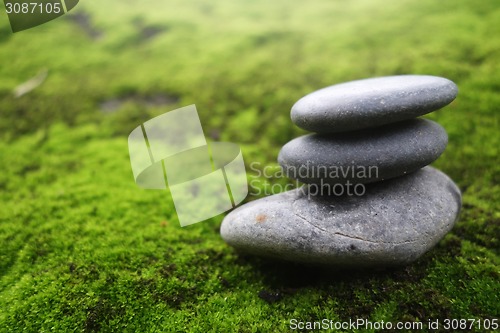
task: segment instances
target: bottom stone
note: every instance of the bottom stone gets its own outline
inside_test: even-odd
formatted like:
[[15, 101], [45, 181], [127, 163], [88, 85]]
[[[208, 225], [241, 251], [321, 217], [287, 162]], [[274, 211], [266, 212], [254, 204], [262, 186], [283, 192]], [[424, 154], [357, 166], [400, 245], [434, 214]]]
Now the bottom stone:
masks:
[[452, 228], [458, 217], [461, 205], [461, 195], [459, 190], [450, 178], [443, 173], [431, 167], [426, 167], [411, 174], [382, 182], [366, 185], [366, 193], [362, 196], [336, 196], [322, 197], [310, 195], [306, 186], [287, 192], [263, 198], [249, 203], [236, 209], [226, 216], [221, 225], [221, 235], [227, 243], [244, 252], [298, 262], [345, 266], [365, 267], [403, 265], [414, 261], [434, 246]]

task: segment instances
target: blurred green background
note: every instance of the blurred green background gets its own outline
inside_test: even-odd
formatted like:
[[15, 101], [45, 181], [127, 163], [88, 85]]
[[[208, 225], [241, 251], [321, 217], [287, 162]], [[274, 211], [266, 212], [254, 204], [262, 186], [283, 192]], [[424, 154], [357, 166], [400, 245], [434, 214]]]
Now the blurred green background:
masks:
[[[500, 142], [500, 3], [496, 0], [474, 2], [463, 0], [247, 1], [125, 1], [84, 1], [64, 17], [24, 32], [12, 34], [2, 3], [0, 15], [0, 245], [0, 332], [186, 332], [288, 332], [290, 320], [346, 320], [423, 321], [450, 318], [498, 318], [500, 314], [500, 160], [497, 153]], [[450, 106], [427, 117], [440, 123], [449, 133], [449, 146], [441, 158], [433, 164], [454, 179], [463, 192], [463, 209], [459, 222], [438, 246], [410, 267], [366, 272], [348, 272], [281, 264], [235, 253], [219, 236], [220, 217], [181, 229], [168, 192], [139, 190], [133, 182], [126, 139], [132, 129], [149, 118], [184, 105], [197, 104], [207, 138], [241, 144], [246, 163], [276, 166], [276, 156], [282, 144], [303, 133], [290, 122], [289, 111], [294, 102], [305, 94], [328, 85], [356, 79], [393, 74], [427, 74], [447, 77], [459, 85], [459, 96]], [[262, 190], [287, 180], [259, 180]]]

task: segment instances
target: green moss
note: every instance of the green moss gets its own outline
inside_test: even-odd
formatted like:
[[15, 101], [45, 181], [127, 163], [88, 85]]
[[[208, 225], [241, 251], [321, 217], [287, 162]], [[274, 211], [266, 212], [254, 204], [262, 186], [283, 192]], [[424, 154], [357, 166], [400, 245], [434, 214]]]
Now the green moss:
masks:
[[[0, 25], [0, 128], [2, 169], [0, 185], [0, 332], [82, 331], [87, 332], [288, 332], [290, 320], [345, 320], [363, 318], [396, 322], [452, 318], [499, 318], [500, 273], [499, 240], [500, 235], [499, 88], [500, 11], [496, 1], [394, 1], [382, 6], [377, 2], [359, 1], [350, 3], [322, 0], [307, 2], [225, 1], [211, 4], [201, 1], [171, 1], [163, 3], [150, 0], [135, 5], [114, 1], [82, 3], [71, 12], [87, 16], [91, 31], [70, 15], [26, 32], [11, 34], [5, 20]], [[180, 229], [168, 191], [142, 191], [134, 184], [128, 158], [127, 134], [142, 121], [182, 105], [197, 104], [207, 137], [241, 144], [251, 179], [259, 179], [259, 190], [271, 192], [274, 184], [287, 184], [287, 179], [265, 179], [249, 166], [254, 162], [276, 166], [276, 156], [282, 144], [303, 133], [289, 121], [289, 109], [299, 97], [323, 86], [358, 78], [405, 73], [423, 73], [449, 77], [459, 85], [459, 98], [445, 109], [427, 116], [443, 125], [449, 134], [448, 150], [434, 165], [453, 177], [463, 192], [463, 209], [456, 228], [418, 262], [403, 268], [363, 272], [348, 272], [284, 264], [239, 254], [223, 242], [218, 233], [222, 217]], [[46, 81], [33, 92], [16, 99], [11, 90], [43, 69], [50, 73]]]

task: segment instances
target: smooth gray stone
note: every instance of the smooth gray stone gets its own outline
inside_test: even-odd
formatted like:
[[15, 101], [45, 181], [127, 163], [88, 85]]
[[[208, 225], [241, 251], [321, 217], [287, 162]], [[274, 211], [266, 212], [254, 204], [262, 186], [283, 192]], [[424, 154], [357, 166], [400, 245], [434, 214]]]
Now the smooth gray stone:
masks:
[[342, 183], [368, 183], [392, 178], [413, 172], [433, 162], [442, 154], [446, 147], [448, 139], [445, 130], [438, 124], [432, 121], [423, 119], [414, 119], [365, 130], [347, 133], [340, 133], [324, 135], [316, 134], [307, 135], [294, 139], [282, 147], [278, 157], [278, 161], [287, 176], [309, 184], [324, 185]]
[[451, 230], [458, 217], [461, 205], [461, 194], [456, 185], [443, 173], [431, 167], [426, 167], [412, 174], [384, 182], [367, 185], [365, 196], [319, 197], [309, 196], [306, 186], [298, 189], [267, 197], [251, 202], [236, 209], [226, 216], [222, 223], [220, 231], [223, 239], [232, 246], [244, 252], [296, 262], [359, 267], [403, 265], [414, 261], [430, 249]]
[[291, 116], [293, 122], [303, 129], [319, 133], [329, 133], [342, 132], [378, 126], [420, 116], [444, 107], [455, 99], [458, 92], [457, 86], [450, 80], [439, 77], [423, 75], [403, 75], [376, 78], [354, 81], [335, 85], [324, 88], [307, 95], [301, 99], [292, 107]]

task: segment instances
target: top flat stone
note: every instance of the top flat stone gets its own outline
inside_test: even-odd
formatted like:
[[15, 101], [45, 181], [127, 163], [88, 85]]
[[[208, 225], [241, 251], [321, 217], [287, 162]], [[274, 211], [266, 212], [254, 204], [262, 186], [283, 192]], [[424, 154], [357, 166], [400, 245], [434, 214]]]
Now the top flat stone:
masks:
[[359, 80], [330, 86], [316, 91], [303, 97], [292, 106], [291, 117], [293, 122], [303, 129], [319, 133], [330, 133], [343, 132], [378, 126], [420, 116], [442, 108], [454, 100], [458, 92], [457, 86], [450, 80], [439, 77], [424, 75], [401, 75]]

